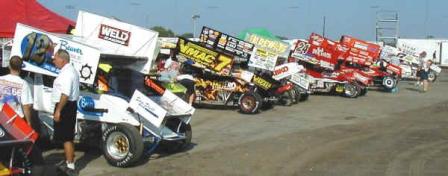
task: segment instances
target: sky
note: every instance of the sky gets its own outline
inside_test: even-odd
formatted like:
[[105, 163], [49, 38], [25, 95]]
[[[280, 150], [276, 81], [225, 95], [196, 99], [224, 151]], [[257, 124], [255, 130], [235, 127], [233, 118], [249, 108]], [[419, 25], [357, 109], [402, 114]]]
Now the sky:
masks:
[[[436, 38], [448, 39], [448, 0], [442, 0], [249, 0], [112, 0], [37, 0], [43, 5], [59, 14], [75, 21], [79, 10], [85, 11], [108, 17], [114, 17], [131, 24], [145, 27], [162, 26], [172, 30], [177, 34], [192, 33], [194, 29], [197, 36], [203, 26], [207, 26], [228, 34], [236, 36], [245, 29], [262, 27], [267, 29], [275, 35], [290, 38], [307, 38], [313, 32], [322, 34], [325, 25], [325, 35], [331, 39], [338, 40], [343, 34], [366, 40], [375, 41], [375, 25], [378, 18], [384, 19], [398, 13], [399, 38], [424, 38], [430, 35]], [[394, 30], [380, 30], [385, 35], [392, 35]], [[381, 23], [381, 27], [390, 27], [397, 23]], [[193, 22], [192, 15], [199, 15], [199, 18]]]

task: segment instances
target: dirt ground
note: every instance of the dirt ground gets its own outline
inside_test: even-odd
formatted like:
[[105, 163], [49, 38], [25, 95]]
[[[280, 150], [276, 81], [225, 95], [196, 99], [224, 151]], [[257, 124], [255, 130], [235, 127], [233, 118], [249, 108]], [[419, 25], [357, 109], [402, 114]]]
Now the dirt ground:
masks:
[[[419, 93], [410, 81], [399, 82], [399, 91], [395, 93], [387, 93], [373, 90], [368, 92], [367, 96], [354, 99], [335, 96], [313, 95], [308, 101], [288, 107], [278, 106], [256, 115], [242, 115], [235, 110], [207, 109], [198, 109], [192, 121], [193, 135], [193, 144], [189, 150], [181, 153], [168, 155], [161, 153], [157, 153], [137, 167], [128, 168], [110, 167], [98, 151], [80, 151], [76, 153], [78, 159], [77, 166], [80, 170], [80, 175], [102, 175], [106, 176], [123, 175], [309, 175], [339, 175], [348, 176], [352, 175], [373, 176], [382, 175], [391, 176], [410, 175], [414, 176], [425, 175], [448, 175], [448, 72], [443, 72], [428, 93]], [[43, 153], [48, 166], [63, 158], [62, 150], [56, 149]], [[50, 166], [45, 175], [53, 174]]]

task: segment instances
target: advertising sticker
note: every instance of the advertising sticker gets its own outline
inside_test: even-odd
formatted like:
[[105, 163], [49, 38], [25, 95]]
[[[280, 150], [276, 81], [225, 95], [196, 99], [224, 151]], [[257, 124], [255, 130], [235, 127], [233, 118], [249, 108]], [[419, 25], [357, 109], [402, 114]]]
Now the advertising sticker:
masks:
[[254, 67], [268, 70], [273, 71], [276, 65], [277, 59], [278, 59], [278, 55], [272, 52], [259, 48], [255, 48], [249, 60], [248, 66]]
[[292, 75], [296, 73], [297, 73], [303, 69], [303, 66], [302, 66], [297, 63], [286, 63], [275, 67], [275, 69], [273, 73], [273, 78], [277, 80], [279, 80]]
[[245, 41], [252, 43], [258, 48], [263, 49], [276, 54], [283, 57], [287, 57], [288, 56], [290, 51], [290, 47], [288, 43], [279, 40], [275, 40], [264, 37], [256, 34], [250, 33], [249, 32], [246, 36]]

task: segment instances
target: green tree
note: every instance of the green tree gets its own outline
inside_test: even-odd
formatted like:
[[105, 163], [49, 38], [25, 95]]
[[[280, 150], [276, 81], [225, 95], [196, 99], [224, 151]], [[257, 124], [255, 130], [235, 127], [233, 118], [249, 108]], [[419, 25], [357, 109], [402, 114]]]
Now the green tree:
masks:
[[159, 33], [159, 37], [174, 37], [176, 36], [172, 30], [171, 29], [167, 29], [161, 26], [155, 26], [150, 29]]
[[185, 33], [179, 36], [180, 37], [189, 38], [193, 38], [194, 37], [192, 33]]

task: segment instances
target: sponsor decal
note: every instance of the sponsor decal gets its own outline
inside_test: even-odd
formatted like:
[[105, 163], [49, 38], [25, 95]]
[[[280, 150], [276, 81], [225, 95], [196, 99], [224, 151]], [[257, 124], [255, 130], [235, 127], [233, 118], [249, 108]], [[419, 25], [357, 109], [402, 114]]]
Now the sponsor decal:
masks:
[[147, 112], [153, 115], [155, 119], [156, 118], [159, 118], [157, 114], [153, 113], [155, 112], [155, 110], [152, 106], [151, 108], [151, 105], [140, 97], [137, 97], [136, 100], [137, 104], [141, 107]]
[[331, 54], [329, 52], [325, 52], [323, 48], [319, 47], [317, 48], [316, 48], [312, 50], [312, 54], [315, 54], [313, 55], [324, 57], [330, 59], [332, 58]]
[[196, 91], [200, 92], [201, 96], [207, 100], [227, 100], [232, 92], [232, 93], [237, 92], [242, 93], [246, 91], [247, 91], [247, 89], [239, 83], [231, 81], [206, 80], [202, 79], [197, 79], [195, 83]]
[[195, 82], [195, 86], [197, 87], [206, 88], [211, 88], [212, 90], [212, 91], [224, 89], [225, 90], [240, 92], [243, 92], [244, 90], [243, 86], [234, 82], [228, 81], [224, 81], [209, 80], [199, 79]]
[[273, 75], [276, 76], [281, 74], [284, 73], [288, 72], [289, 68], [288, 70], [288, 66], [284, 66], [278, 69], [274, 70]]
[[129, 45], [129, 41], [131, 36], [131, 32], [117, 28], [103, 24], [101, 24], [99, 33], [98, 38], [105, 40], [122, 45], [127, 46]]
[[301, 41], [297, 43], [297, 45], [292, 54], [293, 58], [296, 55], [302, 54], [306, 54], [308, 51], [310, 47], [310, 44], [308, 42], [304, 41]]
[[[141, 115], [141, 116], [144, 121], [141, 122], [146, 123], [148, 122], [156, 126], [156, 127], [160, 127], [161, 124], [164, 119], [167, 112], [160, 104], [163, 104], [158, 100], [153, 100], [138, 90], [135, 90], [129, 102], [129, 107], [133, 109], [137, 114]], [[158, 101], [160, 102], [155, 102]]]
[[104, 112], [102, 112], [96, 111], [95, 107], [95, 103], [93, 98], [89, 96], [81, 96], [79, 100], [78, 99], [77, 107], [78, 111], [83, 114], [94, 116], [102, 116]]
[[262, 37], [255, 34], [249, 34], [246, 41], [247, 41], [256, 45], [258, 49], [259, 48], [262, 48], [270, 51], [275, 53], [276, 54], [280, 55], [288, 51], [289, 51], [289, 44], [285, 43], [285, 42], [273, 40]]
[[70, 45], [68, 41], [62, 40], [60, 40], [60, 45], [61, 49], [67, 50], [70, 54], [70, 52], [80, 54], [78, 55], [83, 55], [82, 49], [80, 48], [75, 47]]
[[150, 87], [152, 89], [160, 95], [163, 95], [165, 91], [165, 89], [157, 84], [152, 80], [148, 78], [146, 78], [145, 81], [146, 86]]
[[272, 87], [272, 83], [271, 83], [259, 76], [255, 75], [254, 76], [252, 82], [256, 85], [260, 87], [265, 90], [267, 90], [271, 88]]

